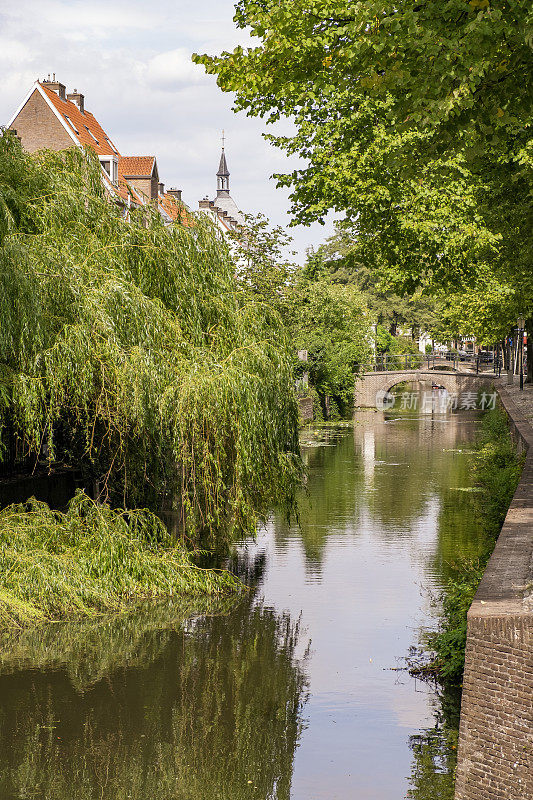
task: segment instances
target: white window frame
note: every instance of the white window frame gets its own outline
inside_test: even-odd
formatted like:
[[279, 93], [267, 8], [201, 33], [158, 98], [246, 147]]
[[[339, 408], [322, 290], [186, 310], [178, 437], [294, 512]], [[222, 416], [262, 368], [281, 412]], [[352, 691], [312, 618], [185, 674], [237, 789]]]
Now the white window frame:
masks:
[[64, 116], [68, 123], [72, 128], [75, 131], [76, 135], [79, 135], [79, 131], [74, 123], [71, 119], [67, 114], [64, 114]]
[[[99, 159], [103, 169], [106, 173], [110, 179], [112, 183], [116, 185], [118, 182], [118, 158], [111, 154], [107, 155], [99, 155]], [[103, 167], [103, 162], [109, 162], [110, 166], [110, 172], [108, 173], [104, 166]]]
[[98, 139], [96, 137], [91, 131], [86, 124], [85, 126], [84, 126], [86, 130], [95, 142], [95, 143], [99, 145], [100, 143]]

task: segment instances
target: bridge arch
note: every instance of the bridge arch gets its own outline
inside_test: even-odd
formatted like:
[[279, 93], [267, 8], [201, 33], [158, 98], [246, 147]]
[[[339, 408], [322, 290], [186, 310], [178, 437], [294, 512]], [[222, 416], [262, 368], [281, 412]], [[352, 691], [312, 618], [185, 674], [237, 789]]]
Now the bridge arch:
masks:
[[412, 382], [426, 384], [435, 383], [443, 387], [451, 394], [473, 391], [493, 385], [500, 380], [493, 373], [477, 375], [473, 373], [442, 371], [424, 369], [414, 370], [390, 371], [364, 373], [356, 382], [354, 397], [354, 407], [359, 408], [376, 408], [376, 397], [378, 393], [381, 397], [395, 386], [403, 382]]

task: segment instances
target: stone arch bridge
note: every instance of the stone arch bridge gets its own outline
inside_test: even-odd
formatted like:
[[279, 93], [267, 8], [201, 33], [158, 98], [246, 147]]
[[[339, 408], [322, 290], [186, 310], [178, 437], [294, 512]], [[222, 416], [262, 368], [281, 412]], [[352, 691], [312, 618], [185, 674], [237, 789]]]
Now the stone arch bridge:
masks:
[[457, 394], [486, 388], [490, 389], [494, 384], [498, 384], [500, 380], [494, 373], [480, 373], [430, 369], [425, 368], [390, 371], [383, 371], [363, 373], [356, 383], [354, 397], [354, 407], [359, 408], [376, 408], [376, 396], [380, 393], [385, 393], [389, 391], [396, 385], [403, 382], [411, 382], [418, 383], [421, 390], [430, 390], [433, 383], [443, 387], [451, 394]]

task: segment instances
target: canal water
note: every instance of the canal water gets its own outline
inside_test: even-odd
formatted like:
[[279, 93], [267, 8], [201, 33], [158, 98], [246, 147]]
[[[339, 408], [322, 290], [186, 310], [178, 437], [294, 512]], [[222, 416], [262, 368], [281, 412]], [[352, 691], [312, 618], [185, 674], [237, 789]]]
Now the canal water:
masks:
[[275, 517], [253, 542], [240, 544], [232, 563], [251, 588], [242, 600], [192, 605], [165, 602], [119, 617], [50, 626], [38, 632], [14, 633], [0, 640], [0, 800], [399, 800], [449, 800], [454, 757], [453, 702], [438, 696], [435, 687], [408, 677], [404, 658], [434, 623], [433, 597], [441, 590], [456, 559], [475, 556], [481, 547], [471, 488], [471, 448], [477, 422], [470, 415], [371, 415], [359, 417], [352, 427], [305, 430], [302, 450], [308, 470], [308, 484], [300, 499], [299, 521]]

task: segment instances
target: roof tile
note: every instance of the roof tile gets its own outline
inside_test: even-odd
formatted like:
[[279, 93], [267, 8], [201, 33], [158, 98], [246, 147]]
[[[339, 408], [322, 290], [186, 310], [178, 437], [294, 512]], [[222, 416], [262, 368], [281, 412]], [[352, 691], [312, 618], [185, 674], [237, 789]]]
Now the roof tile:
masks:
[[98, 155], [120, 156], [119, 152], [104, 130], [91, 113], [86, 110], [82, 113], [76, 104], [67, 100], [63, 100], [52, 90], [40, 84], [40, 87], [62, 117], [64, 121], [82, 145], [87, 145], [96, 151]]
[[119, 177], [142, 177], [151, 178], [153, 172], [155, 161], [155, 156], [130, 156], [128, 157], [122, 157], [119, 159], [118, 166]]

